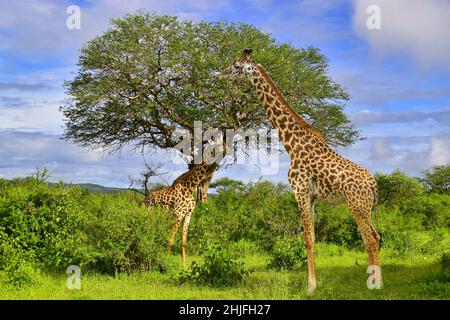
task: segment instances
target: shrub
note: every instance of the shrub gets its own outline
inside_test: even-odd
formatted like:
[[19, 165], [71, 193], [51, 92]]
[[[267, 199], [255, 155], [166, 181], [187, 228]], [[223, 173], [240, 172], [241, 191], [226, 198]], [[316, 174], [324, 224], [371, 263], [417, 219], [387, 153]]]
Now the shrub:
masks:
[[411, 177], [398, 169], [389, 174], [378, 173], [374, 176], [377, 182], [379, 193], [379, 201], [389, 207], [401, 204], [404, 200], [415, 196], [423, 193], [423, 186], [417, 178]]
[[416, 252], [418, 248], [417, 244], [415, 240], [414, 232], [410, 230], [405, 230], [401, 228], [395, 227], [389, 227], [382, 230], [382, 235], [383, 247], [385, 247], [393, 250], [394, 256], [405, 256]]
[[417, 240], [423, 240], [419, 244], [421, 253], [427, 255], [439, 255], [443, 253], [448, 246], [447, 241], [449, 237], [448, 229], [444, 228], [437, 228], [430, 231], [421, 232], [416, 235]]
[[27, 261], [23, 261], [16, 265], [9, 265], [4, 269], [0, 269], [0, 283], [1, 283], [15, 287], [20, 287], [32, 285], [39, 283], [40, 272], [32, 262]]
[[171, 216], [167, 212], [155, 209], [149, 211], [144, 207], [138, 207], [135, 203], [128, 201], [127, 196], [119, 194], [115, 196], [107, 195], [96, 195], [91, 198], [87, 207], [87, 211], [84, 215], [84, 245], [80, 244], [77, 254], [81, 264], [92, 270], [113, 274], [117, 271], [129, 272], [136, 271], [165, 270], [164, 261], [164, 255], [171, 223]]
[[211, 198], [207, 205], [199, 205], [193, 215], [189, 236], [197, 243], [204, 239], [218, 238], [234, 242], [244, 240], [255, 242], [259, 247], [268, 252], [272, 249], [276, 237], [295, 234], [300, 231], [300, 215], [293, 194], [286, 190], [286, 186], [276, 185], [265, 181], [247, 185], [239, 190], [232, 188], [221, 191], [219, 195]]
[[48, 271], [62, 271], [72, 264], [97, 272], [112, 273], [119, 271], [165, 270], [164, 254], [171, 222], [171, 215], [157, 210], [150, 211], [140, 205], [127, 193], [112, 195], [91, 194], [80, 187], [60, 184], [49, 185], [43, 181], [31, 178], [18, 180], [8, 183], [3, 183], [0, 192], [0, 270], [4, 279], [8, 278], [13, 282], [27, 284], [27, 274], [33, 275], [31, 270], [44, 269]]
[[331, 243], [347, 247], [348, 248], [357, 248], [363, 251], [364, 247], [361, 236], [356, 223], [352, 215], [344, 203], [335, 207], [325, 204], [320, 203], [316, 206], [315, 225], [316, 241], [322, 241], [327, 243]]
[[298, 268], [302, 266], [306, 260], [306, 254], [305, 245], [302, 237], [298, 236], [292, 236], [290, 237], [280, 237], [276, 240], [275, 245], [270, 255], [270, 261], [268, 267], [273, 269], [280, 270], [292, 270]]
[[35, 261], [47, 269], [65, 268], [71, 261], [72, 253], [79, 230], [77, 226], [79, 222], [77, 213], [80, 209], [77, 203], [86, 195], [80, 188], [63, 188], [61, 184], [49, 186], [34, 179], [15, 181], [0, 191], [0, 225], [6, 238], [0, 241], [14, 240], [14, 248], [20, 251], [26, 251], [35, 257]]
[[344, 255], [345, 247], [341, 246], [331, 243], [322, 243], [316, 242], [315, 247], [315, 252], [316, 256], [322, 255], [325, 256], [332, 257], [336, 256], [340, 256]]
[[249, 254], [255, 254], [260, 253], [261, 249], [260, 248], [257, 244], [258, 243], [247, 240], [243, 239], [242, 239], [238, 241], [230, 243], [230, 247], [231, 249], [237, 256], [242, 257]]
[[450, 282], [450, 252], [445, 252], [442, 256], [440, 260], [441, 268], [441, 274], [443, 281]]
[[450, 164], [445, 165], [441, 165], [435, 166], [425, 171], [422, 181], [428, 191], [437, 193], [450, 195]]
[[16, 246], [13, 239], [8, 238], [7, 234], [0, 230], [0, 283], [17, 287], [19, 287], [36, 283], [38, 278], [39, 272], [34, 263], [34, 258], [31, 254]]
[[413, 217], [418, 217], [421, 221], [424, 228], [434, 228], [439, 226], [450, 227], [450, 197], [445, 195], [433, 194], [428, 195], [418, 196], [407, 200], [400, 206], [400, 210], [403, 215]]
[[218, 244], [210, 244], [202, 256], [202, 262], [198, 264], [193, 262], [189, 270], [185, 271], [180, 274], [178, 279], [180, 283], [190, 282], [191, 283], [216, 287], [222, 287], [235, 285], [243, 281], [250, 271], [245, 269], [243, 263], [238, 261], [228, 248]]

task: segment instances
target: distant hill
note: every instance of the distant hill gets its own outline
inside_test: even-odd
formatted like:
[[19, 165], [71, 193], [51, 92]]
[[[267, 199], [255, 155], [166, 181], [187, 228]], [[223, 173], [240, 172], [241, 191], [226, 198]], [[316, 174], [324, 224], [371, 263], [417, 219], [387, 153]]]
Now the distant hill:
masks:
[[81, 187], [86, 189], [92, 193], [112, 193], [124, 191], [129, 189], [124, 188], [108, 187], [106, 187], [101, 185], [90, 183], [80, 183], [78, 184], [72, 184], [74, 185], [78, 185]]
[[[87, 190], [92, 193], [113, 193], [125, 191], [130, 189], [125, 188], [109, 187], [91, 183], [65, 183], [62, 185], [67, 186], [79, 186]], [[30, 177], [27, 177], [23, 178], [19, 178], [10, 180], [6, 179], [5, 180], [10, 182], [28, 180], [26, 179], [31, 179]], [[53, 185], [58, 184], [53, 182], [49, 182], [48, 185]]]
[[[72, 186], [70, 185], [75, 186], [77, 185], [85, 189], [92, 193], [113, 193], [122, 192], [130, 189], [126, 188], [108, 187], [92, 183], [66, 183], [63, 185]], [[217, 194], [213, 193], [208, 193], [208, 196], [214, 197]], [[56, 184], [50, 182], [49, 185], [51, 185]], [[8, 181], [15, 181], [13, 180], [5, 180]], [[18, 179], [22, 181], [23, 178]], [[25, 178], [23, 179], [29, 179], [27, 178], [29, 177]]]

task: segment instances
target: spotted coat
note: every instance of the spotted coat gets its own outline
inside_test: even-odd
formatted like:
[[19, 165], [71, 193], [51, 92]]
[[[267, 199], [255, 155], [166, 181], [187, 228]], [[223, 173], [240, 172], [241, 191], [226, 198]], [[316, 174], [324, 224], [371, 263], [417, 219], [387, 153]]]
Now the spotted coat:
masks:
[[308, 268], [308, 293], [312, 293], [316, 287], [314, 252], [314, 204], [318, 199], [334, 203], [345, 201], [353, 215], [362, 236], [368, 255], [369, 265], [380, 266], [379, 256], [380, 236], [372, 224], [372, 207], [377, 204], [378, 196], [376, 181], [369, 171], [336, 153], [333, 149], [328, 146], [323, 136], [294, 111], [275, 85], [265, 69], [250, 58], [251, 50], [245, 50], [241, 59], [237, 60], [228, 68], [221, 73], [223, 78], [245, 76], [251, 81], [273, 127], [278, 129], [280, 139], [291, 159], [291, 163], [288, 173], [288, 179], [296, 198], [301, 215], [307, 252]]
[[160, 190], [154, 191], [149, 193], [144, 202], [147, 207], [152, 207], [159, 206], [164, 209], [172, 211], [174, 222], [168, 245], [167, 254], [169, 255], [173, 246], [175, 237], [180, 223], [183, 221], [181, 247], [182, 245], [182, 256], [183, 266], [185, 266], [186, 260], [186, 246], [188, 229], [192, 213], [195, 207], [196, 202], [193, 195], [197, 187], [205, 180], [211, 180], [213, 173], [218, 167], [216, 163], [210, 164], [203, 163], [193, 165], [190, 170], [184, 173], [175, 180], [170, 187]]

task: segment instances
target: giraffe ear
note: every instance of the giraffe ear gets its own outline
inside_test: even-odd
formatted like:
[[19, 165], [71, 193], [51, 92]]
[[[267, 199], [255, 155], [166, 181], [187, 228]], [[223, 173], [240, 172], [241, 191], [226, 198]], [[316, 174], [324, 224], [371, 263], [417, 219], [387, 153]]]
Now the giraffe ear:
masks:
[[252, 50], [251, 48], [247, 48], [243, 50], [242, 56], [242, 60], [247, 61], [251, 60], [251, 56]]

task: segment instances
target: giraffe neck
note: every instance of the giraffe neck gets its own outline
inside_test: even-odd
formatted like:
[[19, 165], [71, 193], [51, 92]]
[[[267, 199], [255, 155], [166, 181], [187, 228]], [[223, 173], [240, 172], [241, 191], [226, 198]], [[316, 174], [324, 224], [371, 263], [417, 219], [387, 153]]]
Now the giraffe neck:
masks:
[[291, 158], [296, 151], [295, 145], [300, 143], [302, 138], [310, 139], [313, 137], [325, 145], [325, 141], [321, 134], [311, 127], [301, 116], [296, 113], [284, 98], [263, 67], [258, 63], [251, 77], [251, 81], [255, 88], [258, 96], [266, 110], [269, 118], [274, 128], [278, 129], [280, 141], [282, 142]]
[[201, 164], [195, 165], [189, 170], [176, 179], [172, 184], [172, 188], [178, 184], [180, 184], [185, 188], [186, 188], [190, 191], [194, 192], [198, 185], [208, 177], [213, 174], [217, 167], [217, 164], [213, 163], [214, 164]]

